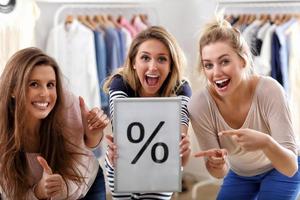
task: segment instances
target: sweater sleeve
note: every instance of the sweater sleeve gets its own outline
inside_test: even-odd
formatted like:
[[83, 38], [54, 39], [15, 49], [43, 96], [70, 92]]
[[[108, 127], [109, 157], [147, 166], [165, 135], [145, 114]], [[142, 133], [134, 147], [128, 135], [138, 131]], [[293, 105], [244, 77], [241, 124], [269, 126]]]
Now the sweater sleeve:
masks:
[[269, 127], [270, 133], [273, 138], [281, 145], [286, 148], [291, 150], [297, 155], [298, 148], [297, 145], [297, 139], [293, 129], [290, 111], [287, 98], [283, 88], [277, 81], [269, 77], [265, 78], [265, 82], [264, 86], [260, 92], [259, 97], [259, 103], [260, 108], [263, 112], [266, 123]]

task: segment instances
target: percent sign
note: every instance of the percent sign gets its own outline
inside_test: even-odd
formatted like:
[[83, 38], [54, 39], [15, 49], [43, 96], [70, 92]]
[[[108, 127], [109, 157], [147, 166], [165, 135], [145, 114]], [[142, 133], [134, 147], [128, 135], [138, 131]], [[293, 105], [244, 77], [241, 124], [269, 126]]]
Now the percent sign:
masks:
[[[145, 134], [145, 130], [143, 125], [139, 122], [134, 122], [130, 124], [129, 125], [127, 129], [127, 137], [130, 142], [135, 143], [140, 143], [144, 138]], [[154, 144], [151, 149], [151, 154], [152, 160], [156, 163], [161, 163], [165, 162], [168, 158], [169, 152], [168, 148], [166, 144], [161, 142], [158, 142]], [[163, 121], [161, 121], [155, 129], [142, 147], [139, 151], [138, 153], [132, 161], [131, 164], [135, 164], [139, 159], [147, 148], [158, 132], [161, 128], [165, 122]], [[156, 148], [158, 147], [160, 146], [163, 148], [164, 152], [164, 156], [160, 159], [159, 160], [156, 156]], [[136, 139], [135, 140], [132, 136], [132, 128], [134, 127], [138, 127], [140, 131], [140, 134], [138, 138]]]

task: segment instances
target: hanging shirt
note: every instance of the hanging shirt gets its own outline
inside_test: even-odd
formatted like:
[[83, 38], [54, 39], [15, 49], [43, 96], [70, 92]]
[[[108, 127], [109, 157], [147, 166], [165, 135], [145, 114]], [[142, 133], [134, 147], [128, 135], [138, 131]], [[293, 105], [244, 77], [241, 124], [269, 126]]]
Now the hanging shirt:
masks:
[[256, 59], [254, 67], [257, 72], [262, 75], [271, 75], [271, 51], [272, 37], [275, 30], [276, 26], [277, 25], [273, 24], [268, 28], [267, 29], [265, 35], [263, 38], [263, 41], [261, 50], [260, 55], [258, 59]]
[[46, 51], [56, 59], [59, 65], [61, 70], [65, 76], [66, 80], [69, 85], [72, 92], [77, 95], [83, 97], [86, 103], [90, 108], [95, 106], [100, 107], [100, 91], [98, 78], [97, 74], [97, 70], [95, 49], [94, 36], [92, 31], [80, 23], [76, 19], [68, 26], [66, 28], [65, 24], [61, 24], [51, 30], [48, 40], [47, 47]]
[[292, 114], [294, 122], [295, 132], [299, 137], [300, 135], [300, 89], [299, 91], [300, 85], [300, 56], [299, 58], [300, 52], [299, 48], [300, 40], [300, 26], [299, 22], [293, 24], [290, 28], [290, 35], [289, 40], [290, 46], [289, 53], [290, 51], [289, 58], [289, 72], [288, 77], [289, 75], [290, 89], [290, 101], [292, 109]]
[[120, 44], [119, 54], [120, 60], [120, 65], [121, 67], [124, 63], [126, 58], [126, 33], [120, 28], [116, 28], [116, 32], [117, 31]]
[[133, 21], [132, 25], [134, 26], [138, 33], [148, 28], [146, 24], [143, 23], [140, 17], [141, 16], [135, 16], [133, 20]]
[[288, 48], [289, 50], [288, 44], [289, 46], [287, 37], [288, 35], [286, 32], [286, 31], [292, 24], [296, 22], [296, 20], [292, 18], [292, 19], [277, 27], [275, 31], [278, 37], [280, 44], [280, 48], [279, 53], [281, 65], [282, 79], [282, 83], [284, 88], [288, 95], [289, 95], [289, 90], [288, 71], [288, 59], [289, 55]]
[[138, 33], [137, 30], [126, 20], [128, 19], [125, 19], [122, 15], [119, 20], [119, 24], [123, 27], [127, 29], [130, 33], [133, 39], [137, 34]]
[[256, 36], [259, 29], [261, 25], [261, 21], [257, 20], [255, 20], [243, 30], [242, 34], [244, 37], [251, 51], [254, 56], [258, 55], [258, 50], [256, 48]]
[[120, 43], [120, 39], [118, 33], [116, 29], [112, 27], [106, 27], [108, 28], [104, 28], [105, 33], [104, 37], [106, 48], [106, 58], [107, 62], [106, 65], [106, 69], [109, 75], [115, 71], [116, 69], [122, 65], [121, 61], [120, 48], [121, 48]]
[[21, 49], [28, 47], [35, 46], [35, 27], [36, 21], [39, 17], [40, 11], [35, 1], [33, 0], [22, 0], [20, 1], [16, 1], [15, 7], [11, 12], [7, 13], [0, 13], [0, 74], [1, 74], [9, 58], [16, 52]]
[[[125, 43], [123, 44], [124, 46], [125, 56], [126, 56], [128, 52], [132, 41], [132, 37], [130, 33], [126, 28], [122, 27], [121, 26], [121, 31], [124, 33], [125, 37]], [[124, 59], [125, 61], [125, 58]]]
[[281, 64], [282, 64], [280, 54], [280, 50], [281, 46], [280, 41], [276, 32], [275, 30], [272, 36], [271, 45], [271, 76], [275, 79], [282, 85], [283, 85], [282, 69]]
[[[261, 75], [270, 75], [270, 46], [270, 39], [268, 39], [269, 41], [264, 41], [264, 38], [266, 38], [266, 36], [271, 25], [269, 22], [266, 22], [259, 30], [257, 34], [257, 44], [259, 55], [254, 57], [254, 68], [257, 73]], [[263, 50], [263, 46], [265, 42], [268, 43], [268, 48]], [[268, 58], [265, 58], [266, 55]]]
[[106, 59], [106, 47], [104, 39], [104, 32], [101, 30], [95, 30], [97, 31], [93, 31], [94, 35], [95, 43], [96, 56], [97, 66], [97, 73], [100, 87], [101, 105], [103, 110], [104, 107], [108, 107], [108, 95], [106, 94], [105, 93], [102, 88], [106, 77], [108, 75], [106, 67], [107, 62]]

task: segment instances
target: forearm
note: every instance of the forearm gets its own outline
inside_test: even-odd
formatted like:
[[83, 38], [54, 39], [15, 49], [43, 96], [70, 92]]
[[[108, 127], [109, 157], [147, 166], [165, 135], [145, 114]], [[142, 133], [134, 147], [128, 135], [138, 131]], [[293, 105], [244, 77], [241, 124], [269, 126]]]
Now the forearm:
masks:
[[96, 147], [100, 143], [102, 139], [104, 134], [102, 129], [101, 131], [100, 131], [96, 134], [85, 134], [84, 137], [85, 145], [90, 148], [92, 148]]
[[266, 146], [263, 150], [263, 151], [270, 161], [271, 161], [274, 168], [283, 174], [290, 177], [294, 175], [297, 171], [298, 170], [297, 157], [292, 151], [283, 147], [279, 144], [271, 137], [269, 137], [268, 143]]

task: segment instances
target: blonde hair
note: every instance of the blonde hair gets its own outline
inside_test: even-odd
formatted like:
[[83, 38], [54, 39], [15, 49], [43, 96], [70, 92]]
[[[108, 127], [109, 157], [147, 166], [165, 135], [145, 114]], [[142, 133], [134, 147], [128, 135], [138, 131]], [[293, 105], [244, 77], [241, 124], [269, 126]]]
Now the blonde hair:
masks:
[[139, 33], [133, 40], [130, 47], [124, 66], [118, 70], [115, 74], [111, 75], [105, 83], [103, 89], [107, 92], [109, 91], [109, 87], [115, 75], [121, 75], [123, 78], [137, 94], [142, 88], [142, 86], [137, 75], [136, 71], [133, 67], [139, 48], [142, 43], [151, 39], [157, 40], [161, 42], [166, 46], [169, 51], [171, 59], [171, 63], [170, 72], [167, 78], [162, 86], [160, 90], [160, 96], [171, 96], [175, 94], [177, 89], [181, 82], [183, 70], [186, 64], [184, 55], [176, 40], [167, 30], [162, 27], [156, 26], [152, 26]]
[[251, 52], [249, 47], [245, 40], [238, 29], [232, 27], [230, 23], [221, 17], [217, 17], [215, 20], [210, 23], [206, 24], [206, 25], [201, 35], [199, 42], [199, 66], [201, 71], [203, 69], [202, 56], [202, 51], [204, 47], [210, 44], [218, 42], [227, 42], [238, 55], [243, 59], [245, 63], [246, 75], [249, 75], [253, 73], [253, 64]]

